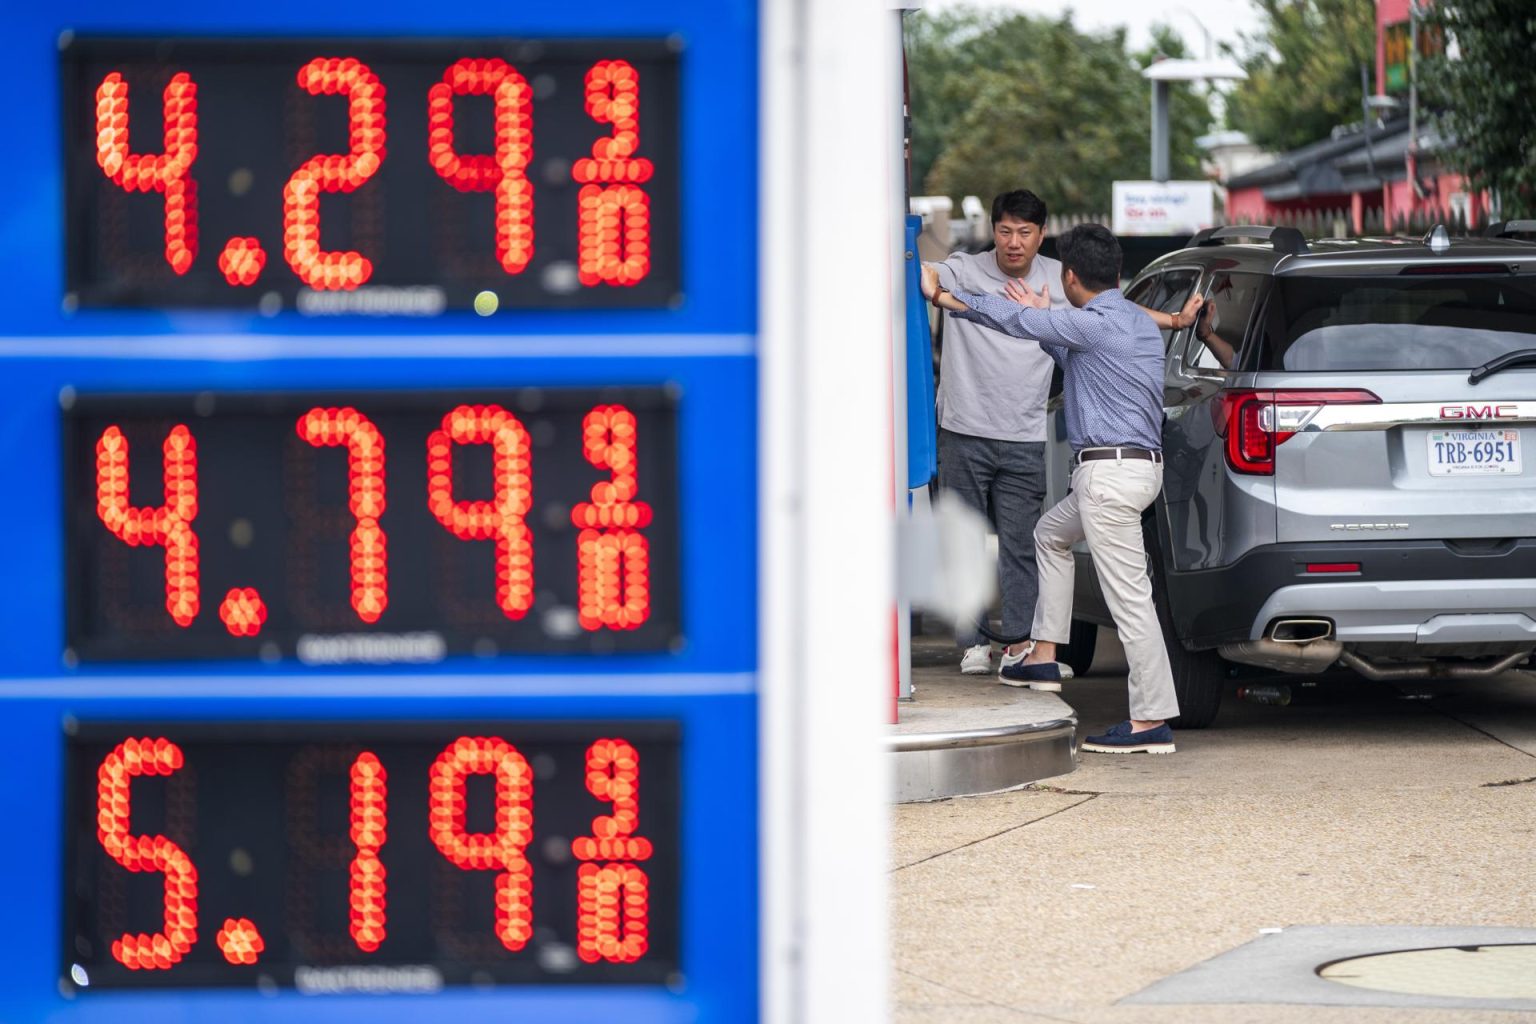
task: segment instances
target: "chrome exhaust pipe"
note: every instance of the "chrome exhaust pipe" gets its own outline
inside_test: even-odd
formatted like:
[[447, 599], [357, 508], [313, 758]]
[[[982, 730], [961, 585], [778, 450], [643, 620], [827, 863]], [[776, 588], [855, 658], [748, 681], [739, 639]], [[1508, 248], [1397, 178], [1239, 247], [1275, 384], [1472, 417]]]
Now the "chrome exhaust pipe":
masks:
[[1490, 678], [1514, 668], [1531, 655], [1531, 650], [1508, 655], [1493, 662], [1477, 664], [1454, 663], [1438, 661], [1407, 665], [1379, 666], [1352, 652], [1343, 652], [1339, 658], [1342, 663], [1362, 676], [1373, 681], [1435, 680], [1444, 679], [1457, 680]]
[[1271, 641], [1283, 644], [1307, 644], [1320, 640], [1326, 640], [1332, 638], [1334, 627], [1330, 620], [1314, 618], [1277, 619], [1270, 628], [1267, 637]]
[[1226, 660], [1293, 675], [1315, 675], [1326, 671], [1340, 658], [1343, 651], [1342, 643], [1334, 639], [1318, 638], [1307, 641], [1285, 641], [1269, 638], [1220, 645], [1217, 652]]

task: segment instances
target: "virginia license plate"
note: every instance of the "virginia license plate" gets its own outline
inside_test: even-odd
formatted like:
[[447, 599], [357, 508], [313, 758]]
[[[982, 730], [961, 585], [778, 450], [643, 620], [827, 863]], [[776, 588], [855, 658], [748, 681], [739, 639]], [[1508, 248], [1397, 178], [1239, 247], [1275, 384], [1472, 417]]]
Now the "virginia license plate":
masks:
[[1487, 430], [1432, 430], [1427, 436], [1428, 472], [1433, 476], [1491, 475], [1519, 475], [1522, 471], [1521, 440], [1519, 429], [1491, 429]]

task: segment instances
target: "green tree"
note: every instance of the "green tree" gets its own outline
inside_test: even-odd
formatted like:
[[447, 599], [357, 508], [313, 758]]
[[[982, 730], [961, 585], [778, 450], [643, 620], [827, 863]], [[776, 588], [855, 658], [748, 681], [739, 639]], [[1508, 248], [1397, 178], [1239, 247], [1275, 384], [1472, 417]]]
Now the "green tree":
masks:
[[1243, 37], [1248, 53], [1240, 58], [1249, 76], [1232, 94], [1227, 107], [1228, 125], [1245, 132], [1254, 143], [1275, 151], [1289, 150], [1327, 137], [1334, 126], [1361, 121], [1361, 65], [1375, 69], [1375, 6], [1373, 0], [1253, 0], [1264, 22], [1261, 32]]
[[1453, 47], [1418, 64], [1426, 99], [1436, 110], [1434, 120], [1447, 143], [1438, 156], [1468, 176], [1475, 188], [1497, 190], [1504, 218], [1536, 216], [1536, 60], [1536, 6], [1529, 0], [1443, 0], [1429, 11], [1424, 31], [1440, 31]]
[[[1082, 33], [1066, 18], [1054, 20], [961, 7], [932, 15], [922, 13], [907, 18], [908, 71], [912, 118], [912, 188], [957, 199], [971, 193], [987, 201], [998, 192], [1025, 186], [1041, 195], [1053, 212], [1103, 214], [1110, 206], [1110, 185], [1116, 179], [1145, 179], [1149, 163], [1149, 85], [1139, 74], [1156, 56], [1184, 56], [1181, 41], [1167, 29], [1157, 31], [1153, 50], [1136, 56], [1127, 52], [1124, 32]], [[1199, 177], [1199, 156], [1193, 140], [1211, 127], [1209, 105], [1203, 92], [1175, 85], [1170, 119], [1172, 176]]]

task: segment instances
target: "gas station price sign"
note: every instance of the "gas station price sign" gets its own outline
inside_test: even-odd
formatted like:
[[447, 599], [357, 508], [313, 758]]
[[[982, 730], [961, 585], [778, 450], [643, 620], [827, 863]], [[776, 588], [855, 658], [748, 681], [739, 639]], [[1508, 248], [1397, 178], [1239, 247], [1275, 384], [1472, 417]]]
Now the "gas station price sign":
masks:
[[762, 333], [765, 196], [763, 27], [771, 10], [751, 0], [330, 5], [294, 0], [235, 5], [64, 0], [7, 7], [0, 71], [21, 101], [0, 106], [3, 135], [23, 157], [0, 162], [12, 214], [1, 258], [9, 299], [0, 334], [0, 476], [21, 488], [0, 516], [12, 546], [0, 599], [0, 707], [20, 773], [0, 787], [0, 820], [29, 823], [28, 840], [0, 845], [0, 870], [18, 879], [0, 935], [0, 1018], [94, 1024], [166, 1020], [415, 1024], [425, 1020], [750, 1021], [762, 1016], [768, 943], [763, 666]]
[[666, 652], [681, 645], [677, 504], [675, 400], [665, 387], [444, 392], [271, 393], [72, 397], [65, 415], [68, 650], [78, 660], [225, 658], [297, 659], [308, 664], [432, 662], [451, 654]]
[[62, 976], [72, 988], [256, 986], [418, 992], [459, 984], [578, 983], [658, 984], [672, 980], [679, 965], [679, 730], [669, 722], [477, 722], [470, 724], [251, 723], [199, 724], [137, 721], [80, 725], [66, 746], [68, 799]]
[[486, 291], [504, 308], [666, 307], [680, 300], [677, 57], [666, 41], [525, 41], [501, 39], [141, 39], [69, 37], [62, 52], [66, 195], [66, 304], [81, 309], [240, 307], [268, 312], [428, 314], [471, 306]]

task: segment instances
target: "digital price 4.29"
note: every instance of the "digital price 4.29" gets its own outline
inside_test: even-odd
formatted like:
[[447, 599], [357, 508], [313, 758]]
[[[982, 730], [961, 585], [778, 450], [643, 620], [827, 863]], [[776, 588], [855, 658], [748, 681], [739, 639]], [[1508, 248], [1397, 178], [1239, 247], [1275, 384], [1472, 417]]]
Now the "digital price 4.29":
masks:
[[294, 306], [309, 312], [428, 312], [468, 306], [477, 289], [495, 291], [509, 305], [659, 305], [677, 299], [675, 59], [665, 44], [422, 40], [408, 43], [347, 39], [255, 43], [235, 40], [138, 41], [81, 38], [65, 47], [72, 301], [84, 307], [256, 304], [268, 311]]

